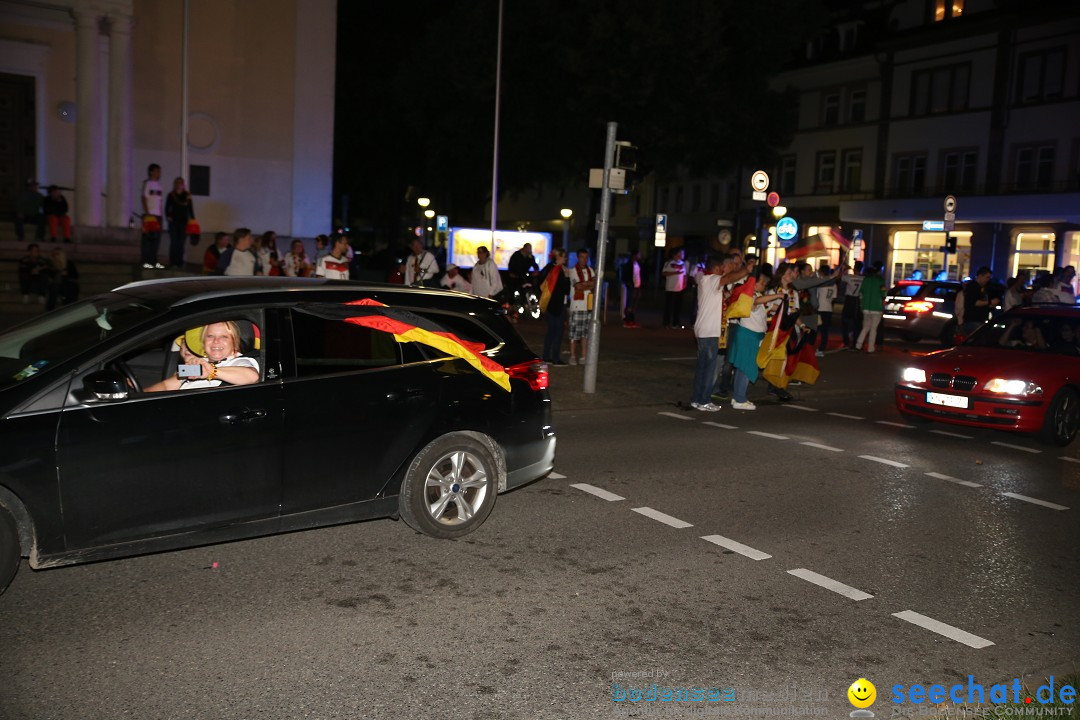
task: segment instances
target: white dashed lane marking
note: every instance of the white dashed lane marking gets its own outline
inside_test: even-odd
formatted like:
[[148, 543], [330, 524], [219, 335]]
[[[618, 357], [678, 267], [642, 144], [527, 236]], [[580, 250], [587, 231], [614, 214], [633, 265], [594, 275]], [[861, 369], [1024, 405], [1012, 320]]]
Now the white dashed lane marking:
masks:
[[684, 415], [672, 412], [660, 412], [657, 414], [664, 416], [670, 417], [682, 420], [692, 421], [694, 418]]
[[800, 410], [810, 412], [816, 412], [819, 410], [816, 408], [801, 405], [791, 404], [786, 404], [785, 406], [792, 409]]
[[719, 535], [710, 535], [700, 537], [704, 540], [754, 560], [762, 560], [771, 558], [773, 556]]
[[856, 601], [874, 598], [873, 595], [869, 594], [807, 569], [800, 568], [786, 571], [792, 575]]
[[738, 426], [734, 426], [710, 421], [705, 421], [703, 424], [710, 426], [719, 428], [723, 429], [734, 430], [738, 429]]
[[693, 525], [674, 517], [648, 507], [632, 508], [633, 511], [662, 523], [678, 529], [692, 527]]
[[1053, 503], [1010, 492], [1002, 493], [1002, 494], [1007, 497], [1038, 505], [1061, 511], [1068, 510], [1069, 507], [1060, 505]]
[[626, 499], [623, 497], [592, 485], [583, 483], [576, 483], [569, 486], [608, 501], [619, 501]]
[[1042, 452], [1041, 450], [999, 441], [991, 441], [992, 444], [1002, 447], [1009, 448], [1034, 454], [1038, 454]]
[[860, 421], [865, 419], [864, 417], [846, 414], [834, 412], [825, 413], [830, 416], [853, 420], [858, 420]]
[[940, 430], [930, 430], [929, 433], [935, 434], [962, 439], [973, 439], [973, 436], [970, 436], [958, 433]]
[[812, 442], [805, 441], [800, 443], [802, 445], [819, 449], [835, 452], [844, 452], [843, 449]]
[[961, 643], [975, 649], [981, 649], [995, 644], [990, 641], [910, 610], [906, 610], [898, 613], [893, 613], [893, 616]]
[[890, 421], [879, 420], [875, 423], [879, 424], [895, 427], [906, 429], [912, 429], [916, 426], [913, 425], [902, 423]]
[[746, 433], [755, 435], [772, 439], [781, 440], [786, 440], [790, 439], [786, 436], [770, 433], [761, 431], [751, 430]]
[[1067, 462], [1076, 463], [1080, 464], [1080, 459], [1073, 458], [1071, 457], [1061, 456], [1059, 459]]
[[927, 472], [926, 475], [932, 477], [954, 483], [967, 487], [975, 488], [983, 486], [981, 484], [963, 480], [950, 476], [934, 472]]
[[863, 459], [899, 468], [905, 468], [909, 467], [908, 465], [900, 462], [874, 456], [866, 455], [861, 455], [857, 457]]
[[557, 472], [552, 472], [547, 476], [551, 479], [566, 479], [566, 476]]

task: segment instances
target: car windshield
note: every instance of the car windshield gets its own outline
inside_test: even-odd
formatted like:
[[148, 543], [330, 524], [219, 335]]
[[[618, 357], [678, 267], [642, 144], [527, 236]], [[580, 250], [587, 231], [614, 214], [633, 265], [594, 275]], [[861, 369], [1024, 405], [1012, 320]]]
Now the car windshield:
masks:
[[912, 297], [916, 296], [923, 285], [920, 281], [904, 281], [890, 289], [889, 296], [898, 297]]
[[1006, 348], [1029, 352], [1070, 355], [1075, 356], [1080, 355], [1080, 318], [1049, 315], [1021, 314], [1009, 313], [986, 324], [965, 341], [964, 346]]
[[69, 305], [0, 334], [0, 390], [16, 384], [90, 348], [109, 337], [120, 333], [156, 315], [158, 310], [143, 302], [126, 297], [106, 296]]

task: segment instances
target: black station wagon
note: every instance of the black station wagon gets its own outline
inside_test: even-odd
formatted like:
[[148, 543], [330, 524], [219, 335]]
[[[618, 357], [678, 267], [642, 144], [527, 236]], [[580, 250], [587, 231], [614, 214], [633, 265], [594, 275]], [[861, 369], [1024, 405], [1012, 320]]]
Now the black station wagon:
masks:
[[188, 278], [134, 283], [47, 314], [0, 334], [0, 591], [7, 587], [24, 556], [35, 569], [179, 548], [378, 517], [400, 517], [417, 531], [451, 539], [472, 531], [487, 518], [499, 493], [547, 475], [553, 467], [556, 440], [551, 418], [547, 368], [525, 344], [495, 302], [467, 295], [426, 289], [287, 278]]

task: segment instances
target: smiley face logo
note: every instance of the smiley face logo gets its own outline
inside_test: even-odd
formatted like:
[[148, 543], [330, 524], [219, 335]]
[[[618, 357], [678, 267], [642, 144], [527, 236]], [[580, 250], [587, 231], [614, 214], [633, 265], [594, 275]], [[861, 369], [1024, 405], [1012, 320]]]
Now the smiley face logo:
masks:
[[854, 707], [862, 709], [866, 708], [873, 704], [876, 699], [876, 689], [874, 685], [864, 678], [860, 678], [849, 687], [847, 694], [849, 700]]

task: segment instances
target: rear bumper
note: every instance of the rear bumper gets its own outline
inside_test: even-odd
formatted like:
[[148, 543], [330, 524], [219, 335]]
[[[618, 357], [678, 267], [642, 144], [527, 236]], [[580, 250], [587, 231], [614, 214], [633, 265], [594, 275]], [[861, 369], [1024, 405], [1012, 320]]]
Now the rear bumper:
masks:
[[523, 460], [527, 463], [513, 468], [508, 465], [506, 490], [509, 490], [545, 476], [552, 471], [554, 467], [556, 443], [556, 437], [553, 432], [541, 441], [531, 444], [527, 451], [519, 451], [518, 461]]
[[[979, 394], [962, 394], [970, 399], [970, 407], [965, 409], [952, 408], [926, 403], [927, 389], [897, 383], [895, 387], [895, 400], [899, 411], [932, 420], [958, 425], [1007, 430], [1019, 432], [1037, 432], [1042, 428], [1044, 415], [1050, 399], [1026, 400]], [[935, 392], [949, 392], [940, 390], [930, 389]]]

